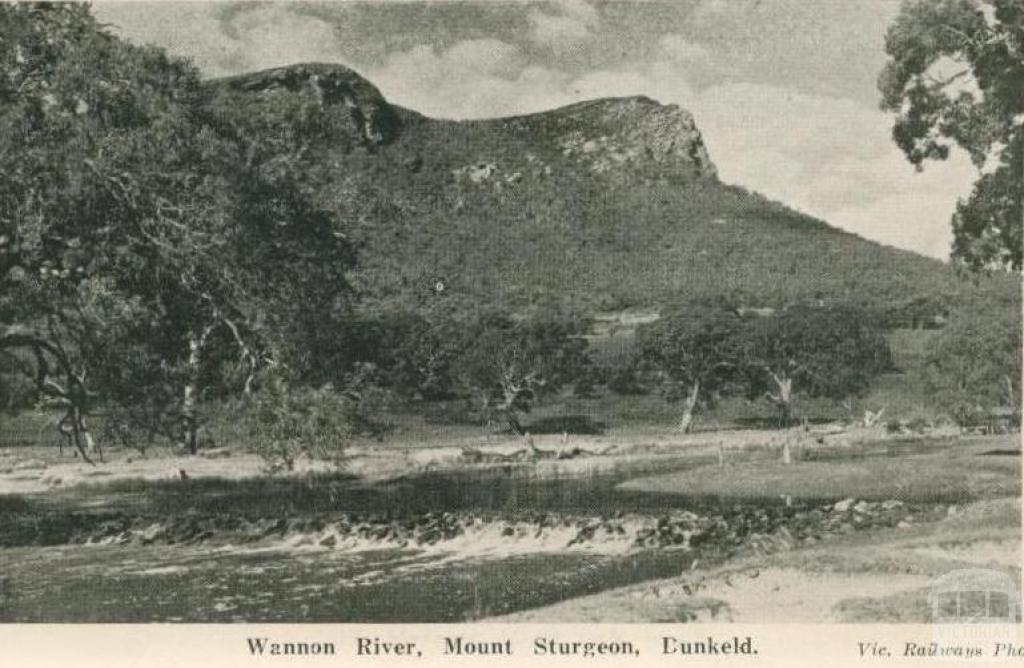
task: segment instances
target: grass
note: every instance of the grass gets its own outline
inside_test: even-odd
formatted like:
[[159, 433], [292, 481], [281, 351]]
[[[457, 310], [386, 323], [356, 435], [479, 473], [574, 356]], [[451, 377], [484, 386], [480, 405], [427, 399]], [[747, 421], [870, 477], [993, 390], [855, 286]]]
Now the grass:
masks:
[[[964, 502], [976, 499], [1019, 495], [1021, 491], [1020, 456], [985, 456], [981, 452], [996, 447], [990, 441], [983, 444], [944, 447], [940, 444], [930, 453], [896, 457], [876, 456], [848, 460], [818, 461], [798, 461], [786, 466], [778, 461], [753, 460], [725, 466], [712, 466], [629, 481], [622, 488], [634, 491], [664, 493], [696, 498], [711, 498], [745, 500], [760, 499], [776, 499], [784, 495], [797, 500], [837, 500], [847, 498], [870, 500], [898, 499], [907, 502]], [[1019, 448], [1016, 437], [1008, 436], [998, 447]]]

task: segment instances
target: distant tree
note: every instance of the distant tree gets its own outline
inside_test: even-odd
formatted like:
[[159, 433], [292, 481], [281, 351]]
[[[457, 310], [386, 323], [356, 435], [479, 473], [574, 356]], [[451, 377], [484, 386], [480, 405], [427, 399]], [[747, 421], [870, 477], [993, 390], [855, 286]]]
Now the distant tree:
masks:
[[1019, 414], [1021, 402], [1022, 345], [1021, 332], [1021, 304], [1018, 292], [976, 291], [971, 300], [966, 300], [953, 312], [950, 324], [938, 334], [926, 358], [926, 385], [935, 403], [961, 423], [967, 423], [994, 409], [1005, 409]]
[[517, 319], [504, 312], [491, 312], [471, 316], [463, 321], [453, 320], [448, 323], [451, 340], [458, 342], [450, 373], [454, 385], [462, 395], [476, 400], [484, 412], [500, 416], [516, 434], [524, 433], [520, 415], [529, 412], [538, 400], [586, 377], [590, 370], [587, 342], [583, 337], [583, 323], [571, 316], [540, 315], [525, 319]]
[[411, 309], [371, 307], [361, 310], [358, 317], [348, 324], [338, 338], [340, 350], [335, 364], [337, 369], [352, 369], [362, 364], [375, 383], [405, 399], [420, 400], [432, 400], [452, 398], [455, 392], [451, 377], [451, 366], [461, 344], [446, 321], [429, 318]]
[[892, 364], [891, 351], [881, 331], [863, 309], [848, 305], [836, 304], [823, 306], [792, 306], [768, 316], [751, 318], [745, 331], [744, 369], [747, 377], [746, 388], [751, 397], [764, 397], [777, 407], [781, 425], [788, 425], [792, 420], [795, 395], [821, 396], [839, 400], [863, 393], [876, 375], [890, 368]]
[[691, 429], [695, 412], [701, 405], [710, 405], [720, 394], [737, 389], [736, 382], [741, 375], [743, 356], [743, 321], [736, 311], [723, 305], [701, 303], [690, 306], [638, 329], [638, 345], [640, 359], [667, 379], [668, 396], [670, 400], [682, 400], [683, 406], [678, 429], [686, 434]]
[[1024, 186], [1024, 5], [1018, 0], [909, 0], [886, 33], [886, 50], [890, 58], [879, 78], [883, 109], [897, 114], [892, 138], [919, 170], [927, 159], [945, 160], [954, 142], [968, 152], [975, 165], [984, 170], [969, 198], [960, 202], [953, 218], [954, 241], [952, 257], [973, 268], [1006, 267], [1021, 269]]
[[872, 311], [878, 316], [879, 324], [885, 329], [938, 329], [947, 321], [955, 296], [950, 292], [938, 292], [930, 294], [924, 291], [922, 294], [896, 300], [877, 307]]

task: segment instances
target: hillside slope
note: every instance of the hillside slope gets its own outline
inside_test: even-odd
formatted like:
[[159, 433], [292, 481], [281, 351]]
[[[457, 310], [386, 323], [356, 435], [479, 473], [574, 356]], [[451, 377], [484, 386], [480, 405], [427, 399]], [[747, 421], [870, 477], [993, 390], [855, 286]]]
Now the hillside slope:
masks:
[[943, 263], [865, 240], [736, 186], [722, 184], [690, 113], [643, 97], [593, 100], [546, 112], [512, 118], [466, 121], [435, 120], [388, 103], [371, 84], [343, 66], [310, 64], [281, 68], [209, 82], [210, 102], [218, 118], [264, 147], [299, 149], [303, 183], [325, 205], [340, 213], [350, 234], [361, 246], [361, 263], [355, 281], [370, 299], [426, 303], [439, 298], [507, 303], [516, 309], [554, 301], [585, 311], [659, 307], [679, 300], [726, 295], [748, 305], [774, 305], [813, 297], [840, 297], [875, 304], [905, 302], [918, 296], [956, 290], [953, 272]]

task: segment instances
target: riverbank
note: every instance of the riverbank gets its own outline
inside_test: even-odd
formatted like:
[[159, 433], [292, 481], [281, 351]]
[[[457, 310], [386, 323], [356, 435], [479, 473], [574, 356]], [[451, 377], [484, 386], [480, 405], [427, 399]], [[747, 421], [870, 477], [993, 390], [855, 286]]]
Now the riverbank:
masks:
[[[517, 621], [874, 621], [919, 621], [930, 578], [971, 563], [1013, 570], [1020, 558], [1020, 454], [1017, 436], [918, 439], [806, 440], [792, 464], [779, 464], [778, 432], [731, 432], [617, 443], [538, 437], [543, 460], [513, 458], [523, 442], [511, 440], [474, 447], [496, 457], [465, 456], [462, 446], [391, 449], [383, 445], [355, 451], [344, 472], [315, 467], [269, 477], [249, 455], [225, 452], [212, 457], [135, 459], [123, 451], [96, 468], [60, 461], [37, 469], [8, 467], [7, 481], [32, 470], [36, 492], [0, 494], [0, 556], [11, 564], [0, 583], [13, 592], [0, 616], [8, 621], [466, 621], [495, 618]], [[67, 470], [108, 472], [47, 485], [43, 477]]]
[[[794, 503], [826, 495], [847, 497], [835, 504], [850, 511], [828, 542], [816, 540], [790, 541], [772, 552], [743, 554], [722, 564], [696, 568], [684, 575], [633, 585], [495, 619], [504, 622], [607, 622], [728, 621], [754, 623], [787, 622], [929, 622], [928, 591], [935, 579], [957, 569], [990, 568], [1007, 574], [1020, 583], [1021, 557], [1020, 443], [1015, 435], [966, 439], [952, 448], [894, 458], [881, 456], [797, 463], [790, 465], [740, 463], [734, 467], [711, 467], [639, 478], [624, 483], [621, 488], [690, 498], [713, 496], [724, 501], [782, 496]], [[893, 496], [930, 502], [932, 517], [908, 517], [893, 525], [854, 530], [849, 525], [858, 521], [857, 508], [877, 507]]]
[[756, 623], [886, 622], [929, 623], [928, 591], [936, 578], [958, 569], [989, 568], [1010, 574], [1016, 582], [1020, 580], [1021, 546], [1019, 498], [972, 503], [950, 518], [910, 527], [885, 528], [843, 537], [827, 544], [800, 547], [768, 555], [751, 555], [714, 568], [697, 569], [680, 576], [637, 584], [489, 620], [496, 622], [552, 622], [569, 623], [596, 622], [733, 622]]

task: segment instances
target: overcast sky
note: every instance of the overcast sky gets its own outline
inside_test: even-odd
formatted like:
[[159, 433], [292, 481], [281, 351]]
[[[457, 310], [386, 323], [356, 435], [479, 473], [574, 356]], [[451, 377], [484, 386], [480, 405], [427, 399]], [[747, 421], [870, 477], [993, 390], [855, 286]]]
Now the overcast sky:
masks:
[[208, 77], [303, 61], [341, 62], [369, 78], [390, 101], [439, 118], [482, 118], [545, 110], [582, 99], [641, 94], [691, 110], [723, 180], [753, 189], [862, 236], [944, 259], [949, 255], [950, 219], [957, 197], [968, 194], [975, 172], [962, 152], [917, 174], [890, 140], [891, 120], [879, 110], [874, 78], [885, 61], [883, 33], [900, 6], [898, 0], [673, 0], [664, 2], [391, 2], [386, 3], [95, 2], [95, 14], [131, 41], [153, 43], [193, 60]]

